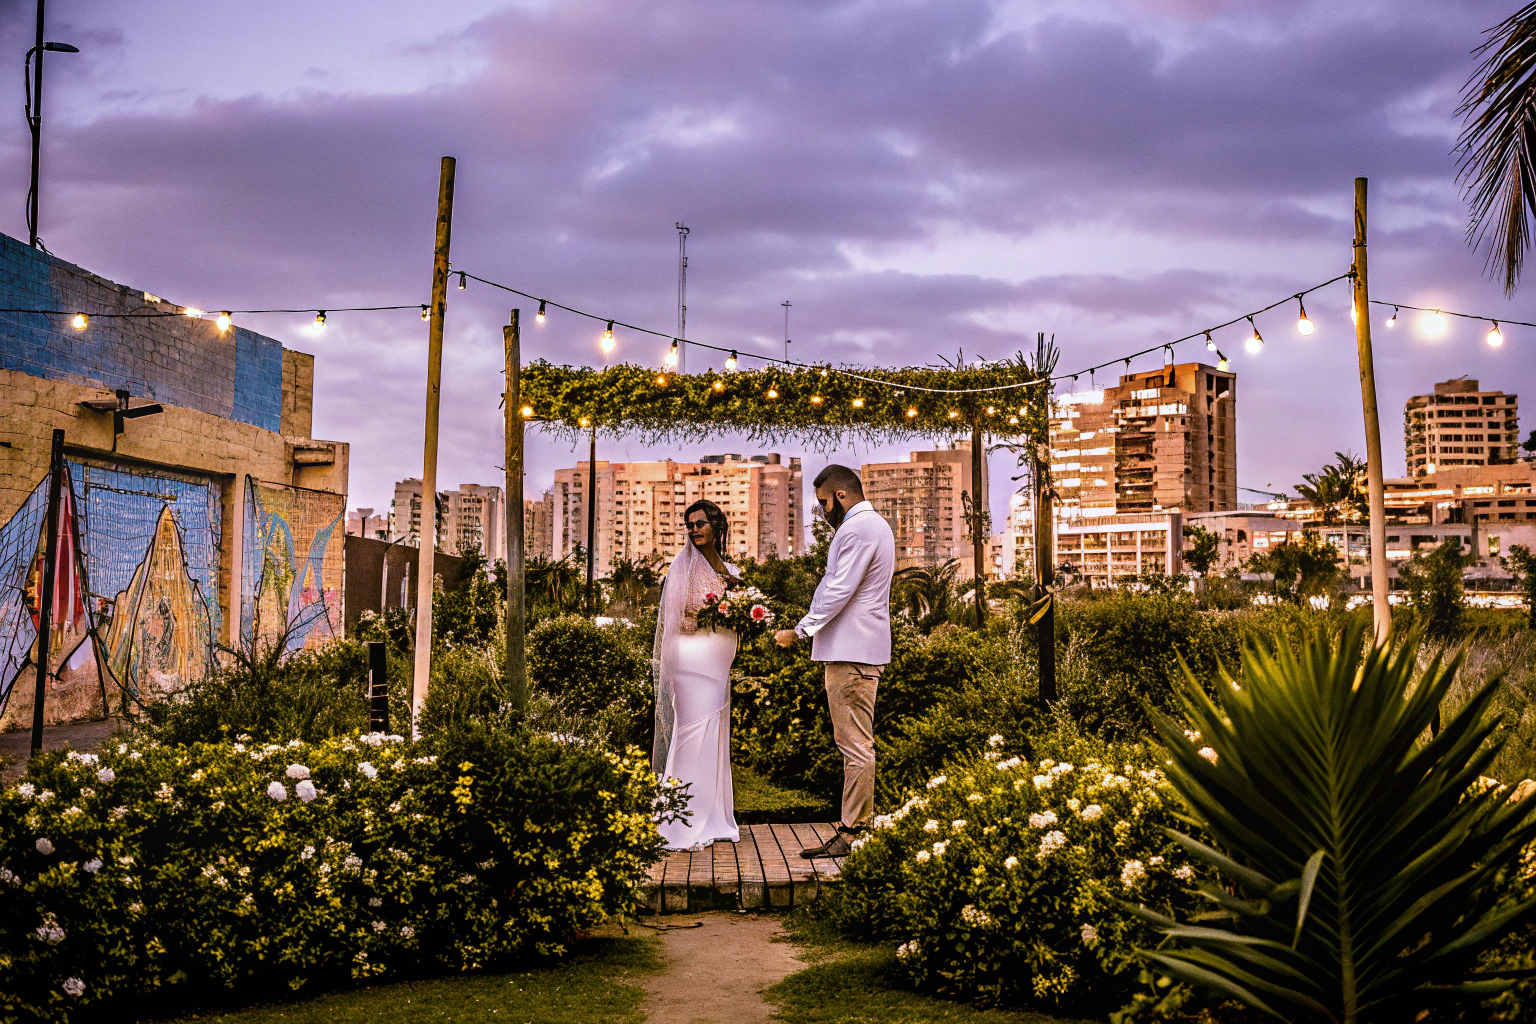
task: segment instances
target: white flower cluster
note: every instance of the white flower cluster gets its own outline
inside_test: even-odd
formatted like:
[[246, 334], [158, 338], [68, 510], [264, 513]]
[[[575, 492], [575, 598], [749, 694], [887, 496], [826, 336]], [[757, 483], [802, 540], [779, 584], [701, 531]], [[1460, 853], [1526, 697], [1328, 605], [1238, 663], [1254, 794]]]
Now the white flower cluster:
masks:
[[283, 802], [287, 800], [288, 796], [288, 792], [281, 782], [275, 780], [270, 782], [266, 789], [267, 795], [272, 799], [278, 802]]
[[896, 955], [899, 960], [905, 960], [917, 954], [919, 950], [918, 944], [916, 940], [911, 940], [901, 944], [897, 948]]
[[1022, 763], [1022, 758], [1015, 756], [999, 762], [996, 767], [1000, 771], [1008, 771]]
[[994, 734], [989, 737], [987, 742], [989, 746], [995, 748], [1001, 746], [1004, 742], [1004, 737], [1000, 734]]
[[45, 837], [39, 837], [34, 844], [36, 850], [44, 855], [52, 855], [55, 850], [54, 844], [50, 840]]
[[1084, 945], [1092, 946], [1098, 942], [1098, 933], [1093, 925], [1085, 923], [1081, 927], [1080, 931], [1081, 939]]
[[1057, 816], [1053, 811], [1047, 810], [1045, 811], [1031, 814], [1028, 820], [1029, 827], [1034, 828], [1042, 828], [1057, 823]]
[[1132, 859], [1125, 862], [1120, 877], [1123, 886], [1128, 889], [1135, 888], [1146, 876], [1146, 870], [1141, 861]]
[[926, 786], [930, 790], [934, 789], [944, 784], [948, 781], [947, 776], [943, 775], [937, 775], [930, 779]]
[[75, 977], [69, 977], [63, 982], [61, 986], [64, 992], [71, 997], [77, 998], [84, 994], [86, 986], [82, 979]]
[[401, 937], [408, 940], [414, 937], [415, 933], [414, 928], [408, 925], [406, 925], [401, 927], [399, 933]]
[[86, 765], [91, 765], [99, 762], [99, 756], [93, 753], [83, 753], [71, 750], [66, 755], [66, 761]]
[[1064, 832], [1056, 829], [1047, 833], [1042, 838], [1036, 858], [1042, 860], [1063, 847], [1067, 845], [1067, 838]]
[[928, 801], [920, 796], [911, 796], [904, 805], [889, 816], [892, 824], [905, 818], [912, 810], [921, 809], [927, 806]]
[[1103, 810], [1101, 806], [1096, 804], [1090, 804], [1083, 809], [1080, 816], [1085, 820], [1090, 821], [1096, 820], [1104, 814]]
[[367, 761], [363, 761], [358, 764], [358, 772], [371, 780], [376, 778], [378, 774], [377, 768], [371, 763]]
[[957, 832], [963, 831], [968, 823], [966, 819], [956, 819], [951, 822], [951, 827], [952, 831]]
[[1040, 775], [1035, 775], [1032, 780], [1033, 784], [1036, 789], [1046, 789], [1051, 788], [1055, 780], [1055, 776], [1045, 774]]
[[98, 873], [104, 863], [101, 858], [95, 857], [85, 862], [82, 866], [83, 870], [91, 874]]
[[923, 826], [923, 830], [926, 832], [936, 832], [940, 827], [939, 822], [935, 819], [928, 819]]
[[316, 851], [314, 845], [306, 845], [300, 853], [299, 855], [299, 859], [304, 860], [312, 859], [314, 856]]
[[362, 859], [354, 854], [350, 854], [343, 860], [343, 868], [352, 872], [359, 872], [363, 865]]
[[1194, 875], [1193, 869], [1186, 865], [1178, 867], [1173, 873], [1180, 881], [1189, 881], [1193, 879]]
[[1199, 755], [1214, 765], [1218, 763], [1218, 754], [1212, 747], [1206, 746], [1199, 749]]
[[985, 927], [991, 923], [991, 918], [985, 913], [976, 909], [973, 905], [968, 904], [961, 910], [961, 919], [969, 926], [974, 928]]
[[1112, 789], [1129, 789], [1131, 784], [1126, 777], [1111, 772], [1105, 774], [1101, 784], [1103, 788]]
[[380, 747], [387, 743], [404, 743], [404, 736], [372, 732], [358, 737], [359, 742], [375, 747]]
[[318, 793], [312, 781], [306, 778], [297, 783], [296, 789], [296, 793], [303, 802], [308, 803], [316, 799]]
[[917, 850], [915, 857], [916, 862], [925, 863], [931, 859], [930, 851], [925, 848]]
[[20, 879], [15, 873], [8, 868], [0, 866], [0, 882], [12, 885], [19, 884]]
[[1004, 864], [1005, 869], [1010, 870], [1016, 869], [1019, 863], [1019, 859], [1015, 856], [1011, 855], [1005, 859]]
[[35, 934], [39, 940], [49, 944], [57, 944], [65, 938], [65, 932], [53, 919], [44, 922], [36, 929]]
[[947, 849], [948, 841], [938, 841], [933, 844], [932, 849], [934, 856], [943, 856]]
[[288, 766], [285, 772], [287, 777], [298, 780], [310, 779], [311, 775], [310, 771], [305, 765], [294, 763]]

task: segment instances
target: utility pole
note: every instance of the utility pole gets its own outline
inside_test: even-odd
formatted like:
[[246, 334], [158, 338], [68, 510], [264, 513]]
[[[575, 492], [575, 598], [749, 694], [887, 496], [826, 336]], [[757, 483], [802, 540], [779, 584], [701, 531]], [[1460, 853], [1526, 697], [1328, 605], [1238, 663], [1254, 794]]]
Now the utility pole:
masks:
[[[1039, 698], [1041, 706], [1046, 709], [1058, 698], [1055, 667], [1054, 597], [1050, 589], [1054, 584], [1054, 491], [1049, 480], [1049, 452], [1039, 438], [1031, 438], [1033, 501], [1032, 515], [1034, 535], [1035, 584], [1041, 600], [1046, 602], [1037, 623]], [[1037, 334], [1036, 369], [1047, 374], [1054, 361], [1047, 361], [1044, 331]], [[1048, 381], [1043, 399], [1049, 424], [1050, 388]], [[1107, 542], [1106, 565], [1111, 561], [1110, 550], [1113, 546]]]
[[686, 240], [690, 229], [680, 221], [675, 223], [679, 241], [678, 298], [677, 302], [678, 322], [678, 361], [676, 369], [677, 373], [686, 373], [686, 281], [688, 262], [686, 251]]
[[586, 611], [588, 616], [596, 616], [595, 595], [595, 554], [597, 497], [597, 459], [596, 428], [595, 424], [591, 428], [590, 442], [587, 505], [587, 554], [585, 596]]
[[988, 501], [983, 484], [983, 477], [985, 462], [985, 443], [979, 416], [973, 423], [971, 450], [972, 486], [971, 519], [977, 627], [981, 628], [986, 618], [985, 579], [986, 534], [984, 527]]
[[785, 311], [784, 319], [785, 323], [784, 330], [784, 358], [787, 364], [789, 358], [789, 347], [790, 343], [789, 328], [789, 311], [791, 307], [791, 303], [787, 300], [781, 304]]
[[1361, 390], [1367, 453], [1369, 520], [1371, 558], [1373, 614], [1376, 643], [1384, 644], [1391, 627], [1385, 524], [1383, 467], [1371, 338], [1367, 264], [1367, 178], [1357, 177], [1355, 181], [1354, 220], [1355, 224], [1353, 293]]
[[455, 158], [446, 156], [441, 159], [439, 193], [430, 305], [428, 313], [429, 337], [420, 545], [418, 559], [416, 635], [415, 641], [411, 717], [412, 737], [419, 737], [419, 724], [429, 688], [432, 650], [432, 619], [435, 545], [437, 541], [436, 488], [443, 332], [446, 305], [453, 197], [456, 163]]
[[36, 60], [30, 69], [31, 75], [29, 83], [24, 74], [24, 83], [30, 85], [26, 113], [31, 136], [31, 174], [27, 210], [30, 244], [34, 249], [40, 246], [39, 234], [40, 146], [41, 142], [43, 62], [45, 52], [60, 52], [77, 53], [79, 49], [67, 43], [45, 42], [45, 0], [36, 0], [36, 27], [35, 46], [27, 53], [27, 61]]
[[52, 615], [55, 596], [60, 525], [60, 509], [65, 471], [63, 450], [66, 431], [56, 428], [52, 434], [44, 557], [39, 592], [38, 658], [31, 741], [31, 755], [42, 751], [45, 702], [50, 663], [52, 635]]
[[506, 632], [506, 654], [505, 675], [513, 705], [520, 710], [526, 705], [527, 691], [525, 649], [526, 610], [525, 600], [524, 432], [520, 392], [520, 310], [512, 309], [509, 324], [503, 328], [505, 353], [505, 433], [506, 553], [507, 585], [505, 626]]

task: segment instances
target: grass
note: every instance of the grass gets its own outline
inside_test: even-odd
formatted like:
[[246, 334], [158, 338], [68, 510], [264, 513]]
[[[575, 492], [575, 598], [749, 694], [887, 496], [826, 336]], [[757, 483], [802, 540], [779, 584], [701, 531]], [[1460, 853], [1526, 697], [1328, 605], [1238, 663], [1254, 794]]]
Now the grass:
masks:
[[1028, 1010], [983, 1009], [918, 993], [904, 987], [897, 971], [893, 948], [855, 944], [839, 939], [829, 925], [805, 914], [795, 914], [785, 923], [793, 941], [805, 945], [812, 965], [764, 991], [767, 999], [776, 1006], [780, 1018], [789, 1024], [1078, 1024], [1070, 1020]]
[[464, 975], [391, 984], [323, 995], [308, 1000], [181, 1017], [164, 1024], [455, 1024], [504, 1020], [527, 1024], [644, 1024], [643, 991], [635, 981], [662, 968], [660, 946], [655, 938], [633, 936], [594, 938], [581, 941], [568, 959], [546, 966], [502, 974]]
[[739, 824], [834, 821], [838, 816], [838, 810], [825, 801], [811, 794], [795, 790], [781, 788], [760, 775], [743, 766], [735, 765], [732, 769], [735, 814]]

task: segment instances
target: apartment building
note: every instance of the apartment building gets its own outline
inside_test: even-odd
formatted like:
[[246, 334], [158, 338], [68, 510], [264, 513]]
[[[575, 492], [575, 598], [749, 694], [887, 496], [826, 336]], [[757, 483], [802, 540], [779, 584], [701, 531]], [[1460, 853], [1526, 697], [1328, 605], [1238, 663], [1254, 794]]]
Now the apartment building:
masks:
[[1433, 394], [1412, 396], [1405, 405], [1404, 434], [1407, 473], [1414, 478], [1434, 474], [1447, 467], [1491, 466], [1514, 462], [1518, 452], [1518, 403], [1516, 394], [1481, 390], [1477, 380], [1463, 377], [1433, 385]]
[[547, 488], [539, 499], [524, 499], [524, 533], [525, 555], [528, 559], [553, 557], [554, 494]]
[[[938, 565], [952, 558], [961, 561], [960, 578], [973, 576], [974, 553], [962, 495], [975, 495], [970, 440], [959, 440], [945, 448], [911, 453], [905, 462], [863, 464], [861, 474], [865, 498], [888, 520], [895, 538], [897, 568]], [[988, 478], [984, 459], [980, 493], [980, 507], [986, 508]]]
[[1236, 374], [1196, 362], [1120, 376], [1117, 386], [1062, 395], [1053, 402], [1051, 421], [1051, 467], [1061, 515], [1066, 521], [1123, 514], [1218, 512], [1237, 508], [1236, 429]]
[[387, 515], [374, 515], [374, 508], [360, 508], [348, 512], [345, 527], [346, 535], [385, 540], [389, 540], [389, 519]]
[[[501, 487], [462, 483], [458, 489], [439, 492], [436, 508], [436, 542], [438, 551], [456, 555], [465, 546], [480, 550], [491, 564], [506, 557], [505, 504]], [[422, 522], [422, 482], [418, 477], [397, 482], [389, 516], [389, 539], [419, 547]]]
[[[1113, 586], [1144, 574], [1177, 574], [1184, 571], [1181, 554], [1184, 516], [1179, 512], [1129, 513], [1068, 519], [1059, 516], [1053, 524], [1053, 568], [1070, 571], [1076, 582], [1085, 582], [1092, 586]], [[1033, 576], [1035, 538], [1032, 511], [1027, 495], [1018, 492], [1011, 498], [1008, 528], [998, 540], [994, 558], [1008, 568], [1001, 575]]]
[[[597, 461], [595, 561], [598, 573], [606, 573], [617, 559], [671, 559], [687, 540], [683, 517], [686, 508], [698, 499], [710, 499], [720, 507], [731, 524], [728, 558], [761, 560], [774, 554], [786, 558], [805, 553], [801, 459], [792, 456], [786, 464], [778, 454], [754, 455], [724, 454], [703, 456], [696, 464], [667, 461], [621, 463]], [[572, 468], [557, 470], [551, 492], [551, 554], [559, 559], [586, 545], [589, 463], [581, 462]]]

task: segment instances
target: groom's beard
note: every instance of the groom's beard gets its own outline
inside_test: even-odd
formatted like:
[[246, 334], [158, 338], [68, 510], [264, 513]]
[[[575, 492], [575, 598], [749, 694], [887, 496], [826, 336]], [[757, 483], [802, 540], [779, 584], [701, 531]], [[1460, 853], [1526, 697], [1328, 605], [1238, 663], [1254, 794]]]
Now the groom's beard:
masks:
[[834, 530], [838, 528], [844, 520], [846, 511], [840, 500], [834, 497], [830, 507], [826, 511], [826, 516], [827, 520]]

